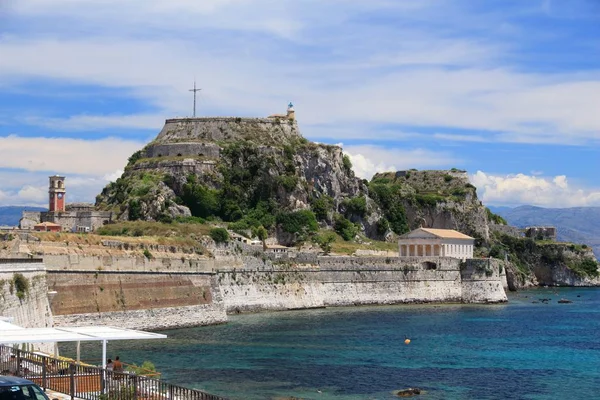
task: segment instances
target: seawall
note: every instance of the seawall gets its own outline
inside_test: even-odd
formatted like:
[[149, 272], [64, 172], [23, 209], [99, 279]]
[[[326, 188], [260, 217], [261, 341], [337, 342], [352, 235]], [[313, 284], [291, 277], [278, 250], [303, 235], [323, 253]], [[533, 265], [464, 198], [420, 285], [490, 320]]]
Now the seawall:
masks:
[[294, 264], [287, 262], [257, 265], [255, 260], [246, 263], [246, 269], [222, 271], [217, 272], [220, 291], [228, 313], [336, 306], [438, 302], [491, 303], [508, 301], [503, 286], [504, 271], [496, 260], [468, 260], [464, 262], [458, 259], [442, 258], [324, 257], [319, 257], [318, 265], [304, 264]]
[[51, 270], [48, 273], [48, 286], [57, 293], [51, 304], [55, 322], [59, 325], [90, 325], [101, 324], [112, 325], [135, 329], [155, 329], [216, 324], [226, 322], [227, 318], [219, 290], [215, 286], [214, 273], [186, 273], [127, 271], [100, 271], [78, 270], [63, 271]]
[[63, 268], [48, 270], [48, 286], [57, 293], [51, 304], [57, 325], [107, 324], [140, 329], [158, 329], [223, 323], [227, 321], [227, 313], [250, 312], [375, 304], [427, 303], [492, 303], [508, 301], [502, 285], [507, 281], [501, 263], [496, 260], [465, 260], [434, 257], [428, 258], [307, 256], [275, 258], [253, 256], [221, 248], [216, 260], [205, 259], [198, 264], [180, 259], [146, 260], [138, 258], [128, 264], [125, 255], [118, 259], [94, 256], [82, 256], [75, 262], [73, 255], [54, 255], [50, 264], [58, 266], [62, 256]]
[[12, 318], [12, 323], [24, 327], [47, 327], [52, 326], [53, 322], [48, 296], [48, 289], [46, 281], [46, 269], [41, 259], [0, 259], [0, 316]]

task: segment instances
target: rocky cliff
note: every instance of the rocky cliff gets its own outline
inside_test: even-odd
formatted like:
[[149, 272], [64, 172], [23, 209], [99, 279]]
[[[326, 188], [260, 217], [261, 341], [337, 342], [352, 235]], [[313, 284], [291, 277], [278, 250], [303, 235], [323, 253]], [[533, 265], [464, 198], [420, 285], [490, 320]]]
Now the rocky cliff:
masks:
[[482, 255], [505, 260], [508, 285], [511, 290], [517, 290], [523, 288], [540, 285], [559, 286], [600, 286], [600, 267], [591, 249], [585, 245], [545, 241], [538, 241], [528, 238], [516, 237], [495, 232], [489, 243], [479, 249]]
[[465, 171], [409, 171], [376, 175], [371, 182], [356, 178], [349, 158], [336, 146], [313, 143], [302, 137], [295, 121], [275, 118], [189, 118], [168, 120], [158, 136], [143, 149], [132, 155], [122, 177], [107, 186], [97, 198], [96, 207], [116, 211], [120, 220], [151, 220], [168, 222], [179, 217], [217, 218], [234, 224], [235, 229], [247, 229], [261, 225], [276, 234], [281, 243], [292, 244], [318, 229], [317, 221], [322, 227], [333, 227], [349, 241], [359, 232], [370, 238], [385, 239], [420, 226], [458, 229], [486, 241], [489, 237], [485, 209], [477, 199], [475, 188], [469, 184]]

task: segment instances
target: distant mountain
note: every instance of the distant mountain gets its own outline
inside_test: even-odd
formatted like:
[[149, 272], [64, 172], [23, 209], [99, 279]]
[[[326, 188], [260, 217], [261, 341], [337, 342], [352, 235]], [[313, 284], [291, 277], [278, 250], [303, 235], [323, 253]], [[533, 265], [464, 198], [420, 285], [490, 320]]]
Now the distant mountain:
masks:
[[532, 206], [521, 206], [516, 208], [496, 207], [489, 207], [493, 212], [505, 218], [510, 225], [521, 227], [540, 225], [549, 225], [556, 226], [558, 231], [558, 240], [586, 244], [592, 247], [597, 258], [600, 257], [600, 207], [553, 208], [544, 208]]
[[47, 208], [36, 207], [16, 206], [5, 206], [0, 208], [0, 226], [18, 226], [23, 210], [32, 211], [47, 211]]

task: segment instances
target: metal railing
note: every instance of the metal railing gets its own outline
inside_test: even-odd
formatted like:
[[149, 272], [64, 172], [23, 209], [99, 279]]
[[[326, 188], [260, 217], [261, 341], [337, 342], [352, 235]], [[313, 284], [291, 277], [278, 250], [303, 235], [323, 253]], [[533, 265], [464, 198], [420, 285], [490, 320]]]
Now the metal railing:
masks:
[[43, 354], [21, 350], [0, 344], [0, 374], [18, 376], [31, 380], [43, 388], [70, 395], [71, 399], [100, 400], [226, 400], [226, 398], [206, 393], [196, 389], [187, 388], [167, 383], [161, 380], [126, 372], [118, 372], [51, 357]]

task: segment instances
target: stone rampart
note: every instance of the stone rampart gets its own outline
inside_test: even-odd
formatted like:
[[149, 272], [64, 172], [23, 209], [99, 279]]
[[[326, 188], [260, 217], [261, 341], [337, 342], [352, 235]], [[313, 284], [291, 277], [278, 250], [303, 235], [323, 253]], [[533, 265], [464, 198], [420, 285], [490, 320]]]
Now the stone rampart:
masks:
[[63, 212], [41, 212], [41, 222], [50, 222], [60, 224], [63, 230], [72, 232], [76, 232], [78, 226], [87, 227], [93, 231], [109, 222], [113, 217], [113, 213], [109, 211], [67, 211]]
[[[368, 257], [318, 256], [312, 253], [300, 253], [289, 259], [271, 259], [264, 254], [248, 254], [255, 246], [245, 246], [237, 243], [218, 247], [215, 251], [216, 259], [180, 260], [166, 257], [149, 260], [144, 257], [89, 256], [69, 255], [47, 260], [50, 266], [61, 262], [65, 267], [49, 270], [49, 286], [58, 293], [52, 303], [55, 318], [60, 324], [91, 323], [117, 323], [136, 328], [157, 328], [196, 325], [225, 322], [227, 313], [296, 309], [335, 306], [436, 302], [506, 302], [502, 279], [504, 274], [496, 260], [468, 260], [464, 262], [458, 259], [434, 257]], [[197, 262], [191, 269], [189, 262]]]
[[[24, 327], [45, 327], [52, 326], [53, 322], [48, 297], [48, 291], [45, 267], [42, 260], [20, 259], [0, 259], [0, 294], [2, 298], [0, 304], [0, 316], [12, 317], [14, 324]], [[22, 275], [27, 288], [22, 290], [23, 283], [17, 283], [16, 280], [23, 280], [17, 274]]]
[[163, 160], [154, 158], [153, 160], [140, 161], [130, 168], [135, 171], [142, 171], [149, 170], [155, 172], [160, 171], [175, 176], [182, 176], [186, 177], [192, 174], [199, 175], [208, 174], [214, 171], [217, 163], [213, 160], [186, 159], [180, 160]]
[[150, 273], [130, 271], [50, 271], [48, 273], [48, 286], [57, 293], [50, 304], [56, 323], [61, 325], [110, 323], [137, 329], [160, 328], [201, 325], [211, 323], [221, 323], [227, 320], [220, 293], [216, 286], [215, 275], [208, 273]]
[[202, 118], [188, 118], [168, 119], [152, 145], [165, 143], [188, 142], [215, 142], [245, 140], [250, 140], [265, 145], [281, 145], [292, 139], [300, 137], [298, 126], [296, 121], [273, 118], [250, 118], [228, 117], [206, 117]]
[[524, 235], [522, 229], [512, 226], [508, 225], [496, 224], [489, 224], [490, 231], [493, 232], [497, 232], [511, 236], [516, 237], [523, 237]]
[[179, 142], [175, 143], [168, 143], [149, 145], [145, 150], [147, 158], [170, 157], [185, 156], [198, 157], [219, 158], [220, 154], [220, 148], [218, 145], [211, 143], [185, 142]]
[[227, 312], [236, 312], [372, 304], [420, 303], [425, 302], [502, 302], [507, 300], [504, 290], [498, 264], [487, 260], [482, 263], [435, 257], [426, 258], [338, 257], [318, 257], [318, 265], [305, 265], [293, 263], [280, 263], [267, 261], [245, 264], [245, 269], [218, 271], [218, 281]]
[[469, 259], [461, 263], [461, 272], [462, 292], [463, 302], [470, 303], [491, 303], [506, 302], [507, 298], [504, 289], [507, 286], [506, 281], [506, 272], [501, 261], [494, 259]]
[[110, 271], [118, 271], [155, 272], [159, 271], [168, 272], [209, 272], [215, 269], [215, 260], [208, 258], [201, 258], [197, 256], [187, 258], [184, 256], [179, 258], [167, 257], [161, 257], [157, 254], [152, 258], [145, 257], [141, 252], [136, 255], [131, 254], [117, 255], [112, 254], [98, 255], [68, 254], [48, 254], [43, 256], [48, 269], [53, 271], [62, 270]]

